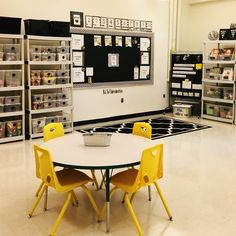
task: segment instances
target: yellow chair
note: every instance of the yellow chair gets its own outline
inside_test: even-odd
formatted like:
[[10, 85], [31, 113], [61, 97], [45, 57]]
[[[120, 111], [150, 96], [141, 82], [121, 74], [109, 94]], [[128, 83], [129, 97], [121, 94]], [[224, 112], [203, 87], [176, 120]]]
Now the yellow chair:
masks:
[[145, 122], [135, 122], [133, 126], [132, 133], [132, 134], [144, 137], [151, 139], [152, 135], [152, 126], [149, 124]]
[[50, 236], [54, 236], [58, 228], [60, 222], [70, 202], [74, 199], [77, 201], [74, 191], [74, 188], [81, 187], [88, 197], [92, 205], [98, 216], [99, 216], [99, 211], [97, 206], [89, 190], [85, 185], [86, 183], [94, 181], [84, 173], [73, 169], [64, 169], [59, 171], [55, 171], [54, 168], [50, 152], [48, 150], [37, 145], [34, 145], [34, 151], [36, 162], [39, 168], [40, 175], [43, 180], [43, 185], [34, 204], [33, 205], [29, 213], [29, 217], [33, 217], [32, 216], [37, 206], [40, 201], [43, 194], [45, 192], [47, 187], [52, 187], [58, 192], [67, 193], [67, 197], [65, 202], [50, 232]]
[[[63, 136], [64, 136], [64, 128], [62, 123], [50, 123], [45, 126], [44, 125], [43, 134], [43, 138], [44, 142], [46, 142], [52, 139], [57, 138]], [[93, 177], [93, 181], [95, 184], [97, 189], [99, 188], [98, 185], [95, 174], [94, 175], [94, 170], [91, 170], [92, 176]], [[46, 188], [45, 195], [44, 210], [47, 210], [47, 196], [48, 192]], [[39, 172], [37, 167], [38, 167], [37, 161], [36, 163], [36, 178], [37, 176], [40, 180], [41, 178]], [[36, 193], [36, 195], [37, 197], [43, 185], [43, 181], [42, 181]], [[76, 203], [77, 205], [77, 202]]]
[[[132, 134], [148, 138], [149, 139], [153, 138], [152, 137], [152, 126], [149, 124], [145, 122], [135, 122], [133, 126], [132, 133]], [[148, 186], [148, 196], [149, 196], [148, 200], [151, 201], [151, 188], [152, 187]], [[124, 202], [124, 197], [122, 202], [123, 204]]]
[[[122, 189], [125, 193], [125, 202], [127, 205], [137, 228], [139, 235], [142, 236], [143, 234], [139, 223], [132, 207], [132, 202], [135, 194], [140, 188], [154, 184], [160, 197], [170, 220], [172, 220], [172, 216], [170, 211], [165, 201], [157, 182], [158, 179], [162, 178], [163, 174], [163, 144], [159, 144], [147, 149], [143, 151], [139, 170], [132, 168], [118, 173], [111, 177], [111, 183], [116, 186], [109, 192], [111, 197], [117, 189]], [[104, 205], [99, 218], [101, 220], [106, 209], [106, 205]], [[129, 194], [132, 194], [131, 198], [129, 200]]]

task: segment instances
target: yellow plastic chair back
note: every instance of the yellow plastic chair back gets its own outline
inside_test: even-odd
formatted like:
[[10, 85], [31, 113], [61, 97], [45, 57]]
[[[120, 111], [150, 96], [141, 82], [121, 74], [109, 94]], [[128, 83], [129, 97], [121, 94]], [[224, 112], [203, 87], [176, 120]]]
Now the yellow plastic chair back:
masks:
[[151, 139], [152, 133], [152, 129], [151, 125], [145, 122], [135, 122], [133, 128], [132, 133], [135, 135], [137, 135]]
[[54, 168], [50, 152], [46, 149], [34, 144], [34, 150], [36, 165], [36, 167], [40, 176], [40, 177], [47, 185], [52, 187], [59, 191], [61, 187], [58, 181]]
[[163, 176], [163, 144], [159, 144], [154, 146], [143, 151], [141, 159], [140, 167], [134, 184], [131, 188], [138, 189], [142, 187], [145, 186], [152, 184], [155, 181]]
[[52, 139], [59, 137], [64, 136], [64, 128], [62, 123], [50, 123], [45, 126], [43, 131], [44, 135], [44, 142], [45, 142]]

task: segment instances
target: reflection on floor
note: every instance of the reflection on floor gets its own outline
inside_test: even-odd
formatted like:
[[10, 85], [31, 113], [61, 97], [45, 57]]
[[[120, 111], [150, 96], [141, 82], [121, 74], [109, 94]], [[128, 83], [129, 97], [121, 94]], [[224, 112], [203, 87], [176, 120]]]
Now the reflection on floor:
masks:
[[[235, 169], [236, 163], [236, 126], [204, 120], [192, 120], [195, 122], [209, 125], [213, 128], [155, 140], [154, 143], [164, 143], [164, 178], [159, 181], [160, 186], [173, 215], [173, 222], [169, 222], [159, 198], [152, 187], [152, 202], [147, 201], [147, 189], [141, 190], [134, 200], [133, 204], [145, 236], [195, 236], [204, 235], [215, 236], [236, 235], [236, 206], [235, 202], [236, 196], [236, 173]], [[66, 196], [49, 190], [48, 212], [43, 212], [43, 201], [36, 210], [35, 216], [30, 219], [27, 218], [27, 212], [35, 198], [34, 194], [40, 182], [35, 176], [34, 160], [32, 147], [32, 143], [41, 143], [41, 139], [5, 144], [0, 144], [0, 219], [0, 235], [9, 236], [43, 236], [48, 234]], [[105, 235], [105, 221], [101, 223], [96, 223], [96, 216], [83, 192], [77, 189], [76, 193], [80, 202], [78, 207], [69, 207], [58, 229], [57, 236], [72, 236], [79, 235], [84, 236]], [[112, 197], [111, 208], [111, 236], [130, 236], [137, 235], [135, 226], [127, 209], [121, 202], [123, 194], [119, 192]], [[88, 185], [100, 208], [105, 200], [105, 190], [96, 191], [93, 185]], [[96, 174], [100, 179], [100, 174], [97, 170]]]

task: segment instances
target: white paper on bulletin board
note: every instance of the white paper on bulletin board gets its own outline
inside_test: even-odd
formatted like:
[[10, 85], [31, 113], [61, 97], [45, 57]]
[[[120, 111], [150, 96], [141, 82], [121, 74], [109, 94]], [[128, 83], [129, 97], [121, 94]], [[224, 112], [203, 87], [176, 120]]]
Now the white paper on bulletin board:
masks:
[[150, 66], [140, 66], [140, 79], [148, 79], [150, 76]]
[[150, 39], [148, 38], [140, 38], [140, 51], [149, 51], [150, 49]]
[[83, 68], [72, 68], [72, 79], [73, 83], [84, 82], [85, 82], [85, 73]]
[[76, 66], [83, 66], [83, 52], [79, 52], [75, 51], [73, 53], [73, 65]]
[[74, 34], [72, 34], [72, 49], [75, 50], [82, 50], [84, 46], [84, 35]]

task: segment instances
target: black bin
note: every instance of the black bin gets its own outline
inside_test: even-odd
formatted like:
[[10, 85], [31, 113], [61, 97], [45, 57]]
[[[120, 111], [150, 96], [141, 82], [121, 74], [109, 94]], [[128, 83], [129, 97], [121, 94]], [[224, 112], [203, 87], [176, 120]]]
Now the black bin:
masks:
[[0, 33], [3, 34], [20, 34], [21, 32], [21, 18], [9, 17], [4, 17], [0, 16]]
[[50, 24], [50, 36], [63, 37], [70, 37], [70, 22], [55, 21], [51, 21]]
[[28, 20], [24, 20], [25, 30], [25, 34], [30, 35], [48, 36], [50, 36], [50, 21], [48, 20], [42, 20], [30, 19], [26, 19]]
[[219, 40], [229, 40], [229, 29], [220, 29], [219, 34]]

